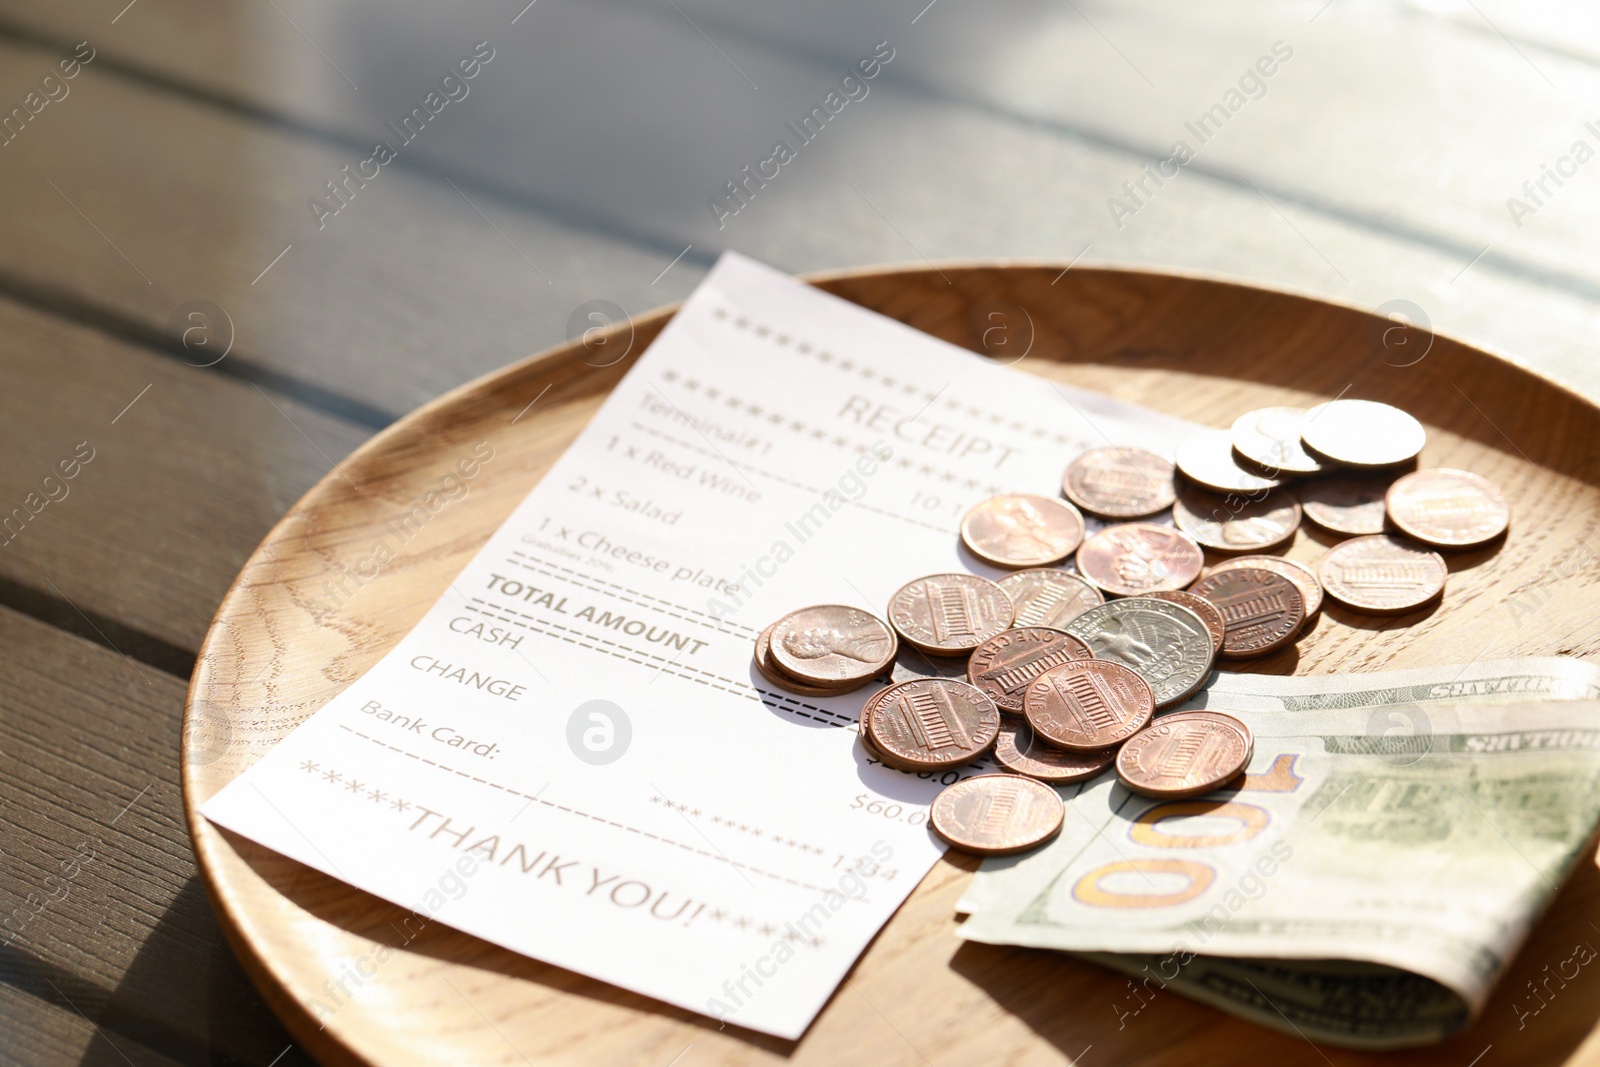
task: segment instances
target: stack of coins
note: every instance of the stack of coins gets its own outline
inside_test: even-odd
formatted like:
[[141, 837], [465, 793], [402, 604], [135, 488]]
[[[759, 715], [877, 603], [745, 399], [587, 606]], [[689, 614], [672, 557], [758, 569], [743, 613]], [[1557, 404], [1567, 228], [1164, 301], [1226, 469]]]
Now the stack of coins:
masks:
[[[1207, 430], [1179, 444], [1173, 461], [1133, 445], [1096, 448], [1073, 459], [1062, 476], [1062, 499], [1018, 492], [992, 497], [969, 509], [960, 526], [961, 543], [977, 561], [1012, 572], [996, 582], [972, 573], [938, 573], [912, 580], [893, 594], [884, 620], [858, 608], [828, 604], [794, 611], [763, 631], [756, 643], [755, 665], [770, 682], [803, 695], [832, 696], [893, 677], [866, 701], [859, 721], [860, 742], [880, 763], [909, 772], [955, 772], [988, 755], [1007, 772], [959, 779], [934, 801], [929, 825], [956, 848], [987, 855], [1016, 853], [1051, 839], [1063, 823], [1061, 801], [1051, 786], [1082, 782], [1113, 769], [1126, 788], [1153, 797], [1197, 797], [1236, 778], [1249, 761], [1254, 741], [1247, 724], [1223, 712], [1168, 712], [1207, 684], [1217, 660], [1265, 657], [1290, 647], [1329, 598], [1358, 613], [1401, 614], [1428, 607], [1443, 596], [1448, 566], [1438, 550], [1480, 549], [1505, 535], [1511, 514], [1503, 493], [1486, 479], [1461, 469], [1414, 469], [1427, 435], [1418, 420], [1386, 403], [1340, 399], [1308, 409], [1277, 407], [1247, 412], [1227, 430]], [[1313, 567], [1274, 553], [1292, 541], [1305, 517], [1335, 543]]]
[[862, 687], [885, 672], [895, 658], [898, 642], [895, 632], [879, 618], [861, 609], [842, 605], [820, 605], [795, 610], [765, 629], [756, 640], [754, 662], [760, 672], [772, 683], [802, 695], [823, 696], [840, 695]]

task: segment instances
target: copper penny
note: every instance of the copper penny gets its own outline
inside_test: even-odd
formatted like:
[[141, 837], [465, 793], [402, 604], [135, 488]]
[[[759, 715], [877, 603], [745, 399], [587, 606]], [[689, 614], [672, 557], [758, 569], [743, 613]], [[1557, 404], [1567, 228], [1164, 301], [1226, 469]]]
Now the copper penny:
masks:
[[1010, 568], [1039, 567], [1066, 559], [1081, 543], [1085, 528], [1082, 515], [1068, 502], [1030, 494], [1002, 494], [983, 500], [967, 512], [961, 524], [961, 539], [974, 555], [996, 566]]
[[879, 691], [868, 699], [860, 715], [861, 728], [870, 733], [871, 743], [886, 764], [911, 771], [933, 770], [959, 765], [980, 756], [994, 744], [1000, 723], [1000, 713], [992, 699], [970, 684], [952, 679], [925, 678], [894, 684]]
[[1134, 670], [1121, 664], [1101, 659], [1083, 659], [1059, 665], [1038, 678], [1025, 690], [1024, 709], [1029, 724], [1042, 739], [1063, 748], [1078, 750], [1101, 749], [1117, 745], [1149, 722], [1154, 712], [1154, 699], [1149, 684]]
[[882, 620], [863, 609], [842, 605], [822, 605], [803, 608], [784, 616], [771, 628], [770, 657], [780, 670], [803, 683], [830, 688], [855, 687], [883, 674], [893, 661], [899, 643], [893, 630]]
[[1116, 750], [1111, 748], [1092, 751], [1070, 751], [1042, 742], [1025, 722], [1009, 721], [1002, 724], [994, 752], [996, 761], [1010, 771], [1053, 784], [1069, 784], [1095, 777], [1113, 765]]
[[873, 742], [869, 731], [858, 723], [857, 736], [868, 755], [879, 762], [884, 762], [880, 751]]
[[797, 694], [818, 697], [835, 696], [859, 687], [857, 683], [841, 688], [833, 688], [813, 686], [788, 676], [772, 661], [770, 649], [770, 638], [776, 623], [762, 631], [755, 642], [754, 662], [760, 673], [772, 684]]
[[1120, 596], [1135, 596], [1155, 590], [1185, 588], [1200, 573], [1204, 560], [1203, 551], [1189, 536], [1173, 528], [1147, 523], [1126, 523], [1108, 527], [1086, 539], [1078, 550], [1076, 561], [1079, 572], [1089, 581], [1105, 592]]
[[937, 655], [961, 655], [969, 652], [983, 642], [1011, 625], [1016, 609], [998, 584], [967, 572], [925, 576], [908, 583], [895, 593], [889, 604], [889, 619], [902, 638], [922, 651]]
[[987, 640], [971, 654], [966, 672], [969, 682], [990, 696], [1002, 711], [1023, 715], [1022, 697], [1027, 685], [1044, 672], [1069, 660], [1088, 658], [1092, 655], [1088, 646], [1079, 638], [1057, 630], [1040, 627], [1011, 628]]
[[1180, 798], [1197, 796], [1213, 791], [1236, 777], [1246, 766], [1253, 750], [1253, 738], [1247, 726], [1231, 716], [1215, 712], [1188, 712], [1163, 716], [1125, 743], [1117, 753], [1116, 768], [1119, 779], [1130, 791], [1156, 798]]
[[1301, 594], [1308, 619], [1320, 610], [1323, 598], [1322, 586], [1314, 570], [1305, 564], [1279, 556], [1267, 555], [1247, 555], [1232, 558], [1216, 565], [1209, 573], [1215, 573], [1241, 567], [1256, 567], [1274, 572], [1294, 583]]
[[1230, 431], [1231, 444], [1238, 454], [1268, 473], [1278, 472], [1297, 475], [1314, 474], [1323, 470], [1323, 464], [1304, 449], [1301, 440], [1301, 428], [1307, 409], [1292, 407], [1268, 407], [1245, 413], [1234, 422]]
[[1226, 635], [1221, 655], [1231, 658], [1248, 658], [1269, 654], [1293, 641], [1304, 623], [1306, 616], [1304, 600], [1294, 582], [1277, 573], [1256, 566], [1214, 571], [1194, 584], [1192, 592], [1214, 602], [1226, 621]]
[[1255, 493], [1275, 488], [1282, 484], [1283, 478], [1261, 476], [1243, 468], [1234, 458], [1231, 433], [1223, 430], [1207, 430], [1185, 439], [1175, 451], [1176, 468], [1187, 478], [1201, 486], [1225, 493]]
[[1414, 459], [1426, 444], [1426, 431], [1420, 422], [1403, 410], [1380, 402], [1355, 399], [1336, 399], [1308, 409], [1301, 428], [1302, 441], [1312, 454], [1347, 466], [1366, 467], [1392, 466]]
[[1079, 576], [1060, 569], [1032, 569], [1016, 572], [1000, 579], [996, 582], [1012, 601], [1015, 608], [1014, 626], [1043, 626], [1058, 629], [1089, 608], [1104, 602], [1104, 596], [1100, 591]]
[[1385, 494], [1394, 480], [1393, 474], [1339, 473], [1308, 481], [1297, 487], [1304, 514], [1319, 526], [1333, 533], [1349, 536], [1360, 536], [1378, 534], [1384, 532], [1386, 515]]
[[1389, 488], [1386, 498], [1387, 515], [1396, 527], [1420, 541], [1440, 548], [1466, 548], [1480, 545], [1505, 533], [1510, 519], [1510, 507], [1502, 491], [1487, 479], [1468, 471], [1444, 468], [1419, 470], [1401, 477]]
[[1379, 535], [1352, 539], [1335, 546], [1318, 561], [1317, 573], [1327, 595], [1356, 610], [1374, 614], [1401, 614], [1423, 607], [1442, 595], [1448, 572], [1444, 558], [1437, 553], [1414, 547], [1391, 537]]
[[1176, 603], [1143, 596], [1110, 601], [1085, 613], [1068, 625], [1068, 632], [1084, 641], [1096, 657], [1132, 668], [1149, 685], [1156, 709], [1182, 702], [1208, 681], [1217, 655], [1213, 635], [1203, 620], [1194, 612]]
[[936, 797], [930, 811], [930, 823], [939, 836], [957, 849], [979, 855], [997, 856], [1026, 851], [1056, 836], [1064, 820], [1064, 805], [1052, 788], [1026, 777], [1007, 774], [977, 776], [950, 785]]
[[1165, 458], [1141, 448], [1118, 446], [1110, 446], [1086, 451], [1073, 460], [1064, 473], [1062, 486], [1064, 495], [1079, 507], [1096, 515], [1116, 519], [1136, 518], [1154, 514], [1169, 506], [1173, 499], [1173, 464]]
[[1220, 653], [1225, 639], [1225, 622], [1220, 612], [1212, 602], [1189, 591], [1157, 591], [1144, 595], [1148, 598], [1163, 600], [1188, 609], [1201, 619], [1212, 639], [1214, 650]]
[[1286, 492], [1269, 492], [1247, 496], [1232, 494], [1222, 496], [1186, 485], [1179, 493], [1173, 508], [1174, 521], [1178, 529], [1187, 534], [1204, 547], [1226, 552], [1257, 552], [1280, 544], [1292, 538], [1301, 521], [1301, 505]]

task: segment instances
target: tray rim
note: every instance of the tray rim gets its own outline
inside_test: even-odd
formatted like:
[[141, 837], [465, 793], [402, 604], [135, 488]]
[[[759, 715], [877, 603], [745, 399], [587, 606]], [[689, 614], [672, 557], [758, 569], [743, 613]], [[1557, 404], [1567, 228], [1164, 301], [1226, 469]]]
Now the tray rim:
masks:
[[[555, 368], [581, 358], [581, 347], [572, 341], [548, 347], [477, 376], [408, 411], [353, 449], [297, 499], [251, 552], [217, 605], [196, 654], [195, 667], [186, 689], [180, 733], [180, 781], [185, 820], [201, 881], [229, 944], [254, 985], [292, 1035], [319, 1060], [380, 1065], [318, 1023], [314, 1015], [247, 932], [254, 924], [227, 896], [219, 879], [218, 851], [227, 845], [226, 833], [201, 816], [195, 794], [199, 770], [189, 759], [197, 692], [213, 641], [218, 638], [218, 624], [267, 544], [274, 542], [305, 504], [333, 482], [347, 480], [347, 471], [400, 435], [497, 380], [527, 375], [539, 368]], [[1373, 322], [1391, 321], [1360, 305], [1293, 286], [1269, 285], [1224, 272], [1173, 267], [1152, 267], [1080, 260], [1016, 257], [911, 261], [824, 270], [795, 275], [801, 282], [823, 289], [831, 283], [915, 276], [934, 278], [947, 269], [960, 272], [1073, 270], [1093, 274], [1204, 283], [1246, 293], [1260, 293], [1357, 314]], [[1600, 401], [1509, 354], [1431, 327], [1426, 332], [1468, 353], [1507, 365], [1600, 417]], [[626, 327], [664, 327], [684, 304], [679, 300], [626, 317]], [[613, 337], [621, 327], [612, 325], [605, 334]], [[1600, 489], [1600, 480], [1581, 479]], [[797, 1049], [805, 1036], [790, 1044]], [[1539, 465], [1523, 456], [1522, 462]]]

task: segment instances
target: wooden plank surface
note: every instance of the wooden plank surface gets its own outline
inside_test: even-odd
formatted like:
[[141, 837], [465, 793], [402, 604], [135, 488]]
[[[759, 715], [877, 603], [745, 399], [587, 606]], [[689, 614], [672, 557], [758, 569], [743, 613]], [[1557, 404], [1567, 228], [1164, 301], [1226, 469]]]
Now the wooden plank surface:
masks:
[[[184, 687], [183, 681], [0, 607], [0, 752], [4, 752], [0, 785], [0, 897], [6, 908], [0, 944], [0, 989], [9, 999], [28, 997], [42, 1007], [8, 1013], [4, 1045], [17, 1062], [60, 1062], [56, 1053], [74, 1043], [104, 1042], [93, 1063], [120, 1047], [136, 1045], [182, 1062], [204, 1062], [212, 1053], [265, 1065], [291, 1044], [243, 975], [215, 923], [195, 871], [184, 823], [176, 761]], [[293, 1051], [281, 1062], [306, 1062]]]
[[[1225, 270], [1373, 306], [1398, 298], [1419, 303], [1437, 326], [1517, 354], [1584, 386], [1600, 387], [1585, 341], [1600, 319], [1595, 301], [1531, 277], [1466, 266], [1476, 234], [1442, 247], [1306, 205], [1311, 190], [1271, 203], [1246, 184], [1193, 172], [1119, 230], [1109, 224], [1104, 202], [1145, 158], [1128, 146], [1107, 145], [991, 102], [935, 96], [893, 64], [915, 73], [920, 38], [910, 40], [868, 99], [720, 230], [706, 200], [834, 79], [847, 38], [825, 59], [736, 36], [720, 44], [738, 64], [765, 71], [763, 91], [740, 96], [716, 79], [738, 75], [688, 58], [707, 44], [675, 14], [629, 8], [538, 8], [539, 33], [509, 42], [469, 97], [395, 163], [395, 183], [372, 187], [318, 232], [305, 203], [432, 80], [432, 55], [449, 55], [483, 8], [472, 8], [462, 26], [409, 25], [393, 69], [358, 95], [314, 57], [299, 78], [270, 77], [209, 47], [171, 54], [157, 74], [194, 79], [193, 64], [216, 66], [212, 100], [154, 87], [148, 72], [164, 18], [208, 26], [202, 41], [223, 34], [230, 7], [130, 11], [156, 27], [126, 62], [118, 59], [123, 24], [105, 36], [105, 63], [80, 75], [81, 108], [66, 100], [9, 176], [26, 208], [10, 247], [62, 247], [53, 256], [13, 258], [11, 268], [27, 278], [64, 288], [89, 265], [104, 275], [94, 290], [121, 313], [155, 327], [191, 293], [209, 292], [236, 316], [246, 354], [393, 414], [520, 353], [564, 339], [569, 314], [587, 298], [608, 298], [630, 313], [683, 293], [715, 250], [730, 245], [795, 270], [967, 254], [1101, 259]], [[109, 218], [148, 218], [158, 297], [38, 177], [41, 168], [72, 172]], [[307, 45], [269, 11], [263, 55]], [[555, 284], [547, 286], [445, 179], [455, 182]], [[1426, 167], [1402, 184], [1428, 202], [1449, 192]], [[528, 106], [574, 85], [596, 80], [576, 108]], [[38, 45], [15, 49], [17, 76], [55, 53]], [[369, 9], [344, 6], [323, 13], [333, 34], [338, 10], [361, 26]], [[373, 359], [402, 360], [407, 375], [370, 375]], [[102, 127], [140, 130], [106, 147], [97, 140]], [[54, 33], [86, 21], [70, 9], [44, 28]], [[296, 247], [255, 287], [254, 275], [291, 242]], [[1450, 127], [1459, 113], [1421, 112], [1411, 118]], [[648, 282], [688, 245], [692, 251], [654, 287]], [[586, 177], [559, 160], [592, 158]], [[116, 176], [130, 167], [149, 181], [128, 184]], [[207, 146], [199, 165], [177, 146]], [[1588, 260], [1569, 247], [1564, 261], [1575, 270]], [[1256, 174], [1277, 196], [1287, 181]], [[204, 177], [213, 168], [236, 176], [220, 184]], [[604, 218], [604, 234], [573, 230]]]
[[[1411, 300], [1434, 322], [1600, 393], [1600, 366], [1589, 353], [1600, 318], [1600, 218], [1587, 169], [1519, 229], [1503, 202], [1591, 116], [1600, 52], [1592, 22], [1539, 4], [1265, 5], [1008, 5], [1001, 11], [948, 4], [754, 9], [719, 0], [473, 3], [401, 11], [371, 0], [220, 4], [189, 0], [3, 0], [0, 4], [0, 100], [15, 103], [79, 40], [91, 40], [98, 56], [0, 157], [0, 356], [8, 388], [0, 403], [0, 517], [86, 440], [96, 456], [0, 556], [0, 602], [128, 654], [40, 659], [57, 683], [0, 724], [64, 780], [91, 773], [49, 746], [145, 705], [109, 692], [87, 703], [78, 690], [134, 670], [162, 689], [186, 666], [218, 597], [255, 542], [310, 483], [373, 429], [451, 386], [567, 336], [579, 305], [605, 298], [632, 315], [684, 295], [723, 246], [793, 269], [976, 255], [1176, 264], [1325, 293], [1364, 307]], [[226, 961], [184, 867], [180, 836], [150, 855], [170, 921], [136, 893], [65, 899], [60, 979], [80, 979], [155, 1026], [150, 1053], [198, 1063], [202, 1034], [169, 1018], [183, 997], [151, 1000], [136, 988], [163, 980], [172, 939]], [[1277, 36], [1294, 43], [1296, 58], [1178, 180], [1118, 229], [1104, 202]], [[894, 41], [897, 56], [874, 87], [751, 204], [719, 229], [705, 202], [879, 38]], [[442, 67], [479, 38], [500, 50], [483, 78], [345, 210], [317, 230], [306, 203], [435, 83]], [[59, 1005], [0, 983], [22, 1012], [42, 1012], [23, 1061], [119, 1059]], [[218, 368], [186, 368], [173, 311], [203, 297], [230, 313], [237, 345]], [[39, 863], [70, 841], [65, 825], [33, 823]], [[81, 956], [113, 930], [110, 970]], [[243, 1057], [271, 1059], [263, 1041]]]
[[136, 1067], [168, 1067], [180, 1062], [154, 1053], [126, 1037], [107, 1034], [67, 1005], [58, 1006], [31, 997], [11, 987], [0, 985], [0, 1017], [6, 1021], [6, 1048], [0, 1052], [0, 1062], [11, 1064], [75, 1063], [88, 1067], [115, 1067], [122, 1064], [132, 1064]]
[[[0, 191], [11, 208], [0, 217], [0, 290], [75, 317], [97, 314], [114, 330], [166, 334], [174, 310], [194, 300], [212, 300], [230, 315], [237, 345], [222, 367], [376, 428], [431, 396], [566, 335], [568, 320], [579, 305], [603, 296], [638, 311], [683, 295], [694, 278], [681, 270], [652, 289], [651, 282], [682, 248], [631, 246], [455, 190], [446, 180], [401, 171], [383, 174], [334, 224], [318, 231], [306, 202], [357, 156], [347, 144], [330, 144], [110, 74], [97, 58], [74, 78], [69, 96], [48, 108], [3, 150]], [[0, 43], [0, 99], [19, 99], [67, 50]], [[404, 373], [375, 373], [377, 367], [404, 367]]]
[[[469, 507], [444, 512], [344, 607], [341, 627], [325, 627], [307, 605], [328, 560], [360, 554], [390, 515], [337, 478], [323, 481], [246, 569], [221, 608], [190, 689], [190, 721], [225, 724], [227, 757], [186, 766], [187, 800], [202, 867], [255, 975], [301, 1037], [328, 1063], [426, 1063], [453, 1056], [486, 1063], [658, 1063], [692, 1046], [701, 1063], [1066, 1063], [1324, 1063], [1322, 1049], [1173, 996], [1126, 1031], [1113, 1011], [1123, 980], [1064, 954], [960, 943], [953, 912], [973, 861], [945, 859], [884, 928], [807, 1034], [796, 1044], [714, 1026], [710, 1020], [437, 927], [419, 944], [403, 944], [390, 925], [401, 910], [205, 822], [196, 807], [396, 643], [565, 447], [616, 378], [618, 369], [590, 370], [569, 350], [518, 366], [422, 409], [353, 455], [345, 468], [353, 479], [399, 497], [431, 483], [469, 441], [492, 438], [498, 458]], [[1032, 309], [1039, 332], [1024, 369], [1217, 426], [1252, 407], [1327, 399], [1346, 391], [1403, 405], [1429, 427], [1423, 464], [1471, 468], [1505, 488], [1517, 518], [1504, 544], [1454, 556], [1443, 608], [1381, 623], [1333, 604], [1296, 647], [1250, 663], [1248, 670], [1301, 674], [1398, 668], [1515, 655], [1600, 656], [1600, 636], [1590, 623], [1599, 574], [1559, 569], [1578, 550], [1592, 551], [1600, 488], [1591, 441], [1600, 431], [1600, 408], [1520, 369], [1444, 339], [1427, 360], [1403, 369], [1368, 358], [1373, 321], [1347, 309], [1204, 280], [1082, 269], [1053, 284], [1056, 269], [950, 266], [942, 272], [863, 273], [826, 282], [826, 288], [961, 345], [979, 345], [985, 320], [972, 311], [1001, 303]], [[1459, 1066], [1494, 1045], [1483, 1065], [1596, 1061], [1600, 995], [1561, 998], [1535, 1027], [1520, 1033], [1511, 999], [1600, 917], [1600, 869], [1584, 863], [1472, 1030], [1406, 1056], [1410, 1061]], [[329, 971], [374, 940], [397, 950], [371, 988], [319, 1024], [314, 1002]], [[1302, 529], [1287, 554], [1309, 562], [1326, 550], [1325, 539]], [[548, 386], [540, 419], [510, 426], [513, 414]], [[1398, 1063], [1401, 1059], [1340, 1049], [1337, 1063]], [[1537, 625], [1518, 625], [1518, 605], [1537, 602]], [[661, 325], [658, 316], [640, 326], [643, 342]]]
[[6, 388], [0, 395], [0, 555], [0, 600], [55, 598], [59, 623], [158, 665], [184, 674], [215, 603], [253, 548], [294, 500], [366, 436], [365, 429], [253, 384], [114, 340], [100, 333], [0, 298]]

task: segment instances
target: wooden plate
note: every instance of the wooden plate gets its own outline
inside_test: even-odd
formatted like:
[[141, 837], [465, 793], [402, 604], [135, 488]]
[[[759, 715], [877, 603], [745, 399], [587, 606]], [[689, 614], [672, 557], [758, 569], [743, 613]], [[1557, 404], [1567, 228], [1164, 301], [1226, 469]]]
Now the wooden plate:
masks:
[[[305, 1046], [327, 1063], [414, 1064], [802, 1064], [1035, 1063], [1328, 1063], [1320, 1049], [1167, 993], [1122, 1025], [1126, 979], [1061, 954], [961, 943], [952, 910], [975, 864], [963, 858], [941, 860], [879, 936], [802, 1041], [791, 1043], [730, 1028], [443, 928], [401, 929], [402, 910], [208, 824], [195, 808], [375, 662], [422, 614], [579, 431], [626, 368], [672, 314], [664, 308], [612, 330], [603, 366], [580, 346], [551, 350], [454, 391], [381, 432], [314, 487], [266, 538], [225, 598], [200, 653], [185, 713], [185, 797], [200, 867], [226, 931], [259, 987]], [[1306, 674], [1462, 662], [1480, 657], [1597, 652], [1594, 526], [1600, 507], [1592, 461], [1600, 435], [1600, 409], [1533, 372], [1464, 345], [1313, 299], [1205, 278], [1056, 265], [869, 271], [814, 279], [824, 289], [956, 343], [1013, 361], [1021, 368], [1222, 428], [1258, 405], [1306, 405], [1343, 394], [1390, 401], [1414, 413], [1430, 430], [1424, 464], [1467, 468], [1495, 480], [1511, 498], [1515, 519], [1503, 547], [1451, 554], [1449, 588], [1439, 609], [1397, 619], [1359, 616], [1331, 603], [1300, 644], [1248, 669]], [[1600, 971], [1550, 986], [1542, 1011], [1518, 1024], [1517, 1010], [1536, 1006], [1524, 983], [1544, 980], [1580, 941], [1600, 947], [1600, 872], [1586, 861], [1558, 898], [1474, 1028], [1411, 1058], [1462, 1067], [1492, 1043], [1491, 1063], [1600, 1059], [1600, 1044], [1587, 1040], [1600, 1016]], [[370, 574], [357, 571], [389, 524], [439, 487], [453, 456], [486, 439], [497, 452], [464, 499], [440, 508], [392, 562]], [[1288, 554], [1311, 561], [1329, 544], [1307, 524]], [[1333, 1051], [1339, 1064], [1383, 1058]]]

